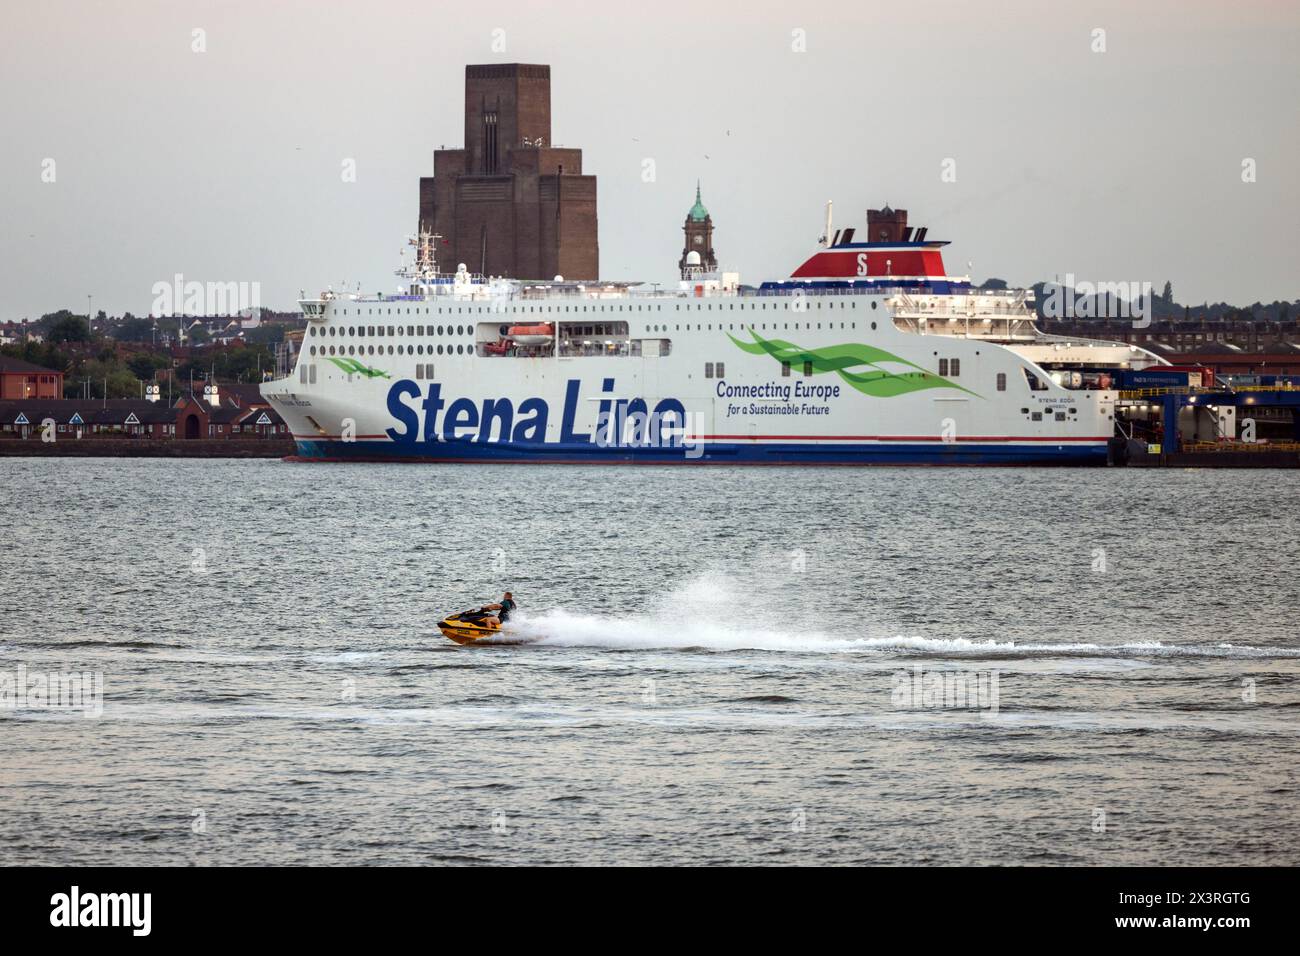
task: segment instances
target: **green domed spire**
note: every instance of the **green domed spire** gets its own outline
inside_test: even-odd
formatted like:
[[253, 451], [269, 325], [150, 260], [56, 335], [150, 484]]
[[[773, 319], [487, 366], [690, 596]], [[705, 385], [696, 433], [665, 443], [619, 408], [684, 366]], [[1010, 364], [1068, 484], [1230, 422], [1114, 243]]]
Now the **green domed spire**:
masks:
[[699, 182], [697, 179], [697, 190], [695, 202], [688, 214], [689, 218], [694, 221], [703, 221], [708, 218], [709, 214], [707, 210], [703, 205], [701, 201], [700, 188]]

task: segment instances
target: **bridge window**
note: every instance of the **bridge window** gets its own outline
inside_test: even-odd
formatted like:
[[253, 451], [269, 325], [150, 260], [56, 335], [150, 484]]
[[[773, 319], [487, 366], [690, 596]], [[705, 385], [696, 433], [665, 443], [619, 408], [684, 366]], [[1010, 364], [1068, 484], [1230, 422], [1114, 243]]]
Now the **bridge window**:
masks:
[[714, 367], [712, 362], [705, 362], [705, 378], [714, 378]]
[[1048, 386], [1036, 375], [1027, 368], [1022, 368], [1023, 372], [1031, 390], [1032, 391], [1043, 391], [1048, 389]]
[[789, 377], [791, 374], [791, 363], [788, 361], [782, 361], [782, 377]]

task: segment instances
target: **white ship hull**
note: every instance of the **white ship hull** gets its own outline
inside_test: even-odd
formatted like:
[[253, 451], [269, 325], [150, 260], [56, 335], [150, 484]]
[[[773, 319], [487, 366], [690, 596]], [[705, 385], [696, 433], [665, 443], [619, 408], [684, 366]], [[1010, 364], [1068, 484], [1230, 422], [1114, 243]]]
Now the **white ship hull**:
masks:
[[[1054, 383], [1045, 369], [1016, 352], [1016, 343], [969, 334], [920, 333], [894, 320], [892, 297], [882, 292], [812, 295], [516, 295], [495, 297], [430, 295], [365, 300], [342, 298], [321, 299], [291, 376], [263, 385], [263, 392], [288, 424], [305, 459], [512, 462], [827, 464], [1104, 464], [1114, 427], [1114, 390], [1066, 389]], [[500, 353], [506, 326], [537, 322], [555, 323], [555, 342]]]

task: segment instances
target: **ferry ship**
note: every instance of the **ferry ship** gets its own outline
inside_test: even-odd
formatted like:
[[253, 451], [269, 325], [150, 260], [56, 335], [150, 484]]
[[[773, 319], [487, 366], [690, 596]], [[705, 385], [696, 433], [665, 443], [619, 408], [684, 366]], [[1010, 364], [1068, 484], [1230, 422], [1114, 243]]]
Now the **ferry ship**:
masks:
[[1161, 364], [1161, 358], [1132, 345], [1044, 334], [1036, 327], [1032, 291], [975, 289], [969, 278], [947, 276], [940, 242], [909, 228], [902, 241], [855, 241], [854, 228], [832, 232], [828, 205], [826, 232], [814, 253], [787, 278], [744, 287], [734, 274], [696, 272], [669, 290], [624, 282], [523, 281], [437, 270], [435, 235], [415, 236], [416, 255], [397, 294], [326, 293], [300, 301], [308, 325], [291, 374], [263, 385], [262, 392], [290, 426], [301, 461], [344, 461], [752, 464], [1104, 464], [1114, 431], [1117, 393], [1110, 372]]

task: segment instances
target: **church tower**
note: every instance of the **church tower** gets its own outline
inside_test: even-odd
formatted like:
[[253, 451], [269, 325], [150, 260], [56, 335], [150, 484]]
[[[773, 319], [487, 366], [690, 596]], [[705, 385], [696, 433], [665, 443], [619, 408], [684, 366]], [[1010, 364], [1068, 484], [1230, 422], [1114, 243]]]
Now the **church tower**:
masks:
[[717, 271], [718, 264], [712, 243], [713, 223], [707, 210], [702, 204], [698, 180], [695, 203], [688, 212], [684, 225], [685, 243], [679, 266], [681, 278], [687, 280], [701, 273], [713, 273]]

